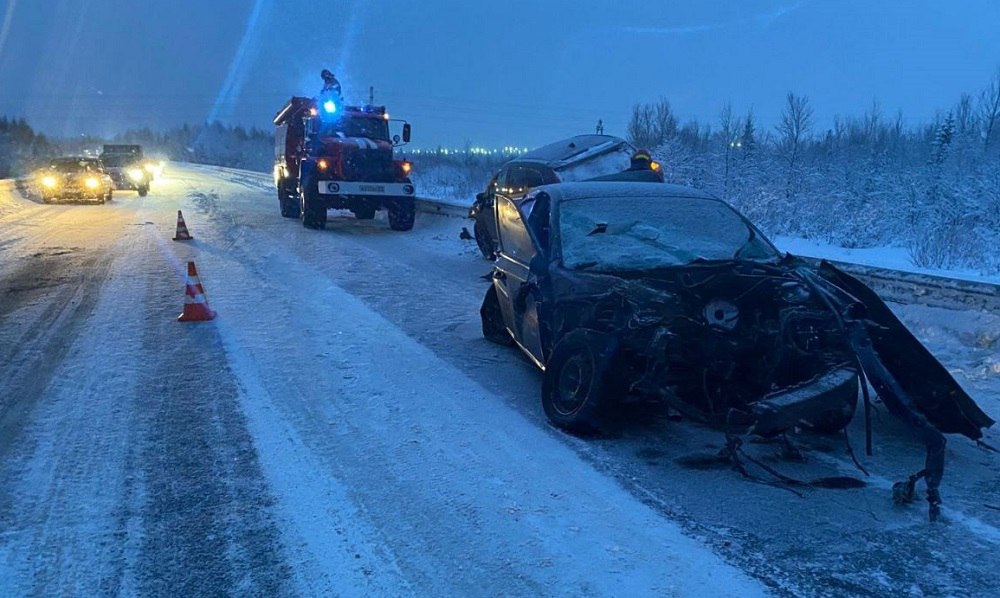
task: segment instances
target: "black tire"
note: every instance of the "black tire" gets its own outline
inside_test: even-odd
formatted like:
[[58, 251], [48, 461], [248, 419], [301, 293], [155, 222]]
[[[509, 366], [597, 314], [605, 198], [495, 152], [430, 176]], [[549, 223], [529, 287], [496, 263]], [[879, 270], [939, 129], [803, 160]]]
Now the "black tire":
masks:
[[480, 310], [483, 336], [488, 340], [494, 343], [506, 346], [510, 346], [514, 345], [513, 339], [507, 330], [505, 326], [501, 310], [495, 285], [491, 284], [484, 299]]
[[495, 260], [496, 256], [496, 249], [494, 241], [487, 231], [485, 224], [477, 217], [474, 223], [474, 234], [476, 242], [484, 258], [488, 260]]
[[138, 187], [137, 191], [139, 197], [144, 197], [148, 195], [149, 189], [148, 185], [145, 185]]
[[590, 330], [577, 329], [564, 336], [555, 347], [546, 367], [543, 380], [542, 397], [543, 408], [550, 422], [557, 427], [572, 433], [588, 435], [602, 433], [606, 428], [609, 405], [607, 374], [618, 347], [618, 341], [613, 337]]
[[408, 231], [413, 228], [415, 221], [415, 202], [413, 198], [395, 198], [388, 201], [386, 206], [390, 228], [396, 231]]
[[113, 191], [109, 189], [107, 193], [105, 194], [104, 199], [105, 202], [111, 202], [113, 199]]
[[298, 196], [292, 188], [289, 181], [283, 179], [278, 184], [277, 190], [279, 202], [280, 212], [283, 217], [290, 218], [300, 218], [300, 204]]
[[315, 184], [311, 184], [308, 180], [303, 180], [300, 195], [300, 217], [304, 227], [317, 230], [321, 230], [325, 229], [327, 221], [327, 209], [318, 196], [318, 192]]
[[372, 206], [362, 206], [364, 207], [352, 208], [351, 210], [352, 212], [358, 220], [370, 220], [374, 219], [376, 212], [376, 208]]

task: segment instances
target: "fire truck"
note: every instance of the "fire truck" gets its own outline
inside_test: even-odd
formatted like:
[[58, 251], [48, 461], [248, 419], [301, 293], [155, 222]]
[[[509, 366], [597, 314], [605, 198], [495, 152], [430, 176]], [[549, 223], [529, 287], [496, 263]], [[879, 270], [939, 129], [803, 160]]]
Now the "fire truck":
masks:
[[390, 117], [384, 106], [367, 105], [353, 106], [344, 105], [339, 96], [322, 96], [318, 98], [294, 97], [278, 112], [273, 121], [276, 127], [274, 176], [282, 217], [301, 219], [303, 226], [313, 229], [325, 229], [328, 209], [348, 209], [360, 220], [373, 219], [378, 210], [386, 210], [391, 230], [409, 231], [414, 226], [416, 190], [409, 176], [412, 166], [408, 160], [395, 158], [394, 149], [410, 141], [411, 124], [403, 122], [401, 135], [390, 136]]

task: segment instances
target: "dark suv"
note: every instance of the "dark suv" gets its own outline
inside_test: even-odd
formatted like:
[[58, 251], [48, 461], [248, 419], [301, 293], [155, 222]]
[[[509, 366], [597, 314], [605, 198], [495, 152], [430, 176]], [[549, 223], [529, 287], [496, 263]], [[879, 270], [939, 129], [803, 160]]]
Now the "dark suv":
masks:
[[622, 172], [629, 168], [630, 160], [635, 148], [622, 138], [603, 135], [580, 135], [541, 147], [506, 163], [488, 185], [486, 190], [478, 195], [468, 215], [474, 220], [474, 230], [477, 243], [484, 256], [492, 260], [496, 253], [497, 225], [493, 208], [498, 195], [516, 201], [533, 189], [546, 184], [581, 181]]

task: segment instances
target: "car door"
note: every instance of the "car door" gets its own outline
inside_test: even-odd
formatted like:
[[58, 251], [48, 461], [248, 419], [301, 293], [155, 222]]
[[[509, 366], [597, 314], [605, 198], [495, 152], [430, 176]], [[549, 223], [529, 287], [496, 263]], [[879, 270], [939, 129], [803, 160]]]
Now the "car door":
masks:
[[527, 226], [518, 205], [509, 197], [497, 195], [497, 209], [500, 247], [493, 276], [505, 325], [515, 341], [539, 366], [543, 368], [543, 356], [539, 322], [539, 296], [537, 286], [530, 272], [531, 261], [539, 252], [537, 242]]

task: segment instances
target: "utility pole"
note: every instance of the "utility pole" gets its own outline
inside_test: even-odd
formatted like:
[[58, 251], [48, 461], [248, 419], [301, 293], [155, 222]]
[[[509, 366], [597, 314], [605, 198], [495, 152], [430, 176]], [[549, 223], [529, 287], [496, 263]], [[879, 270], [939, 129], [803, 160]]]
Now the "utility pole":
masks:
[[369, 103], [370, 105], [374, 105], [374, 86], [370, 86], [369, 93]]
[[604, 130], [603, 119], [599, 119], [596, 128], [596, 134], [600, 135], [604, 135]]

